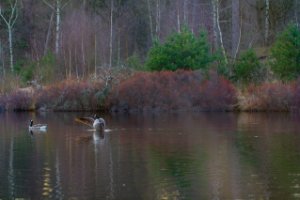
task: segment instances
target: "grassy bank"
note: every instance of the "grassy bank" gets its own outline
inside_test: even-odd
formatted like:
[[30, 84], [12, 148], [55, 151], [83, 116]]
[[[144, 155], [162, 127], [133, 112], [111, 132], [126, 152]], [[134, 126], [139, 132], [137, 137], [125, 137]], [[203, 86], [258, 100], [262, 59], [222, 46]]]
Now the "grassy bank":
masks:
[[48, 85], [38, 89], [27, 88], [17, 89], [9, 93], [0, 95], [0, 106], [2, 110], [23, 111], [49, 110], [54, 111], [93, 111], [98, 110], [114, 112], [140, 112], [173, 111], [187, 110], [200, 111], [297, 111], [300, 109], [300, 80], [288, 83], [263, 83], [259, 85], [250, 85], [242, 89], [239, 89], [229, 81], [215, 73], [204, 75], [196, 71], [186, 71], [180, 70], [173, 72], [168, 71], [156, 72], [142, 72], [136, 73], [124, 80], [107, 85], [100, 81], [85, 81], [67, 80], [54, 84]]

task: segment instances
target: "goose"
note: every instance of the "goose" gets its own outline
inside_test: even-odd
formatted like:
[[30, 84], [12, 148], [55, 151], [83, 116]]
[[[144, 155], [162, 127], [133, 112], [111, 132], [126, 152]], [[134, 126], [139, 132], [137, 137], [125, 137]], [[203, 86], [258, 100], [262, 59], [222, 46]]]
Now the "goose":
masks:
[[95, 114], [94, 117], [82, 117], [76, 118], [76, 122], [77, 121], [95, 129], [97, 131], [104, 131], [106, 124], [105, 120], [104, 119], [99, 117]]
[[94, 119], [93, 126], [95, 129], [95, 130], [99, 131], [100, 130], [104, 130], [105, 126], [105, 120], [102, 118], [101, 118], [96, 115], [94, 115]]
[[46, 131], [47, 127], [47, 124], [35, 124], [34, 126], [33, 121], [34, 120], [30, 120], [29, 129], [29, 131], [39, 131], [43, 132]]

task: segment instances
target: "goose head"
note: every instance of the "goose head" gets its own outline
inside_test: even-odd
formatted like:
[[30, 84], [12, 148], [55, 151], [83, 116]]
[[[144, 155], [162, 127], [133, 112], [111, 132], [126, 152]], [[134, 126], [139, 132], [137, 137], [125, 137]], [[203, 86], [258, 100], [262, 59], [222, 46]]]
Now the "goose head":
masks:
[[29, 128], [30, 127], [34, 126], [33, 125], [33, 120], [30, 120]]

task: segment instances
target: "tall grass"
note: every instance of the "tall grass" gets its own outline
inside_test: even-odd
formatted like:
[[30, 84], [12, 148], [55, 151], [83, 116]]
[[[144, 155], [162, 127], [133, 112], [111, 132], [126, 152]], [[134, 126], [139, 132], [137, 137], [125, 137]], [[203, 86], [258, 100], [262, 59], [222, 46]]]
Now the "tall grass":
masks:
[[276, 83], [264, 83], [260, 85], [250, 85], [246, 90], [240, 97], [239, 102], [239, 108], [243, 111], [292, 111], [292, 103], [295, 102], [295, 98], [297, 94], [295, 90], [295, 83], [288, 83], [290, 84], [278, 82]]

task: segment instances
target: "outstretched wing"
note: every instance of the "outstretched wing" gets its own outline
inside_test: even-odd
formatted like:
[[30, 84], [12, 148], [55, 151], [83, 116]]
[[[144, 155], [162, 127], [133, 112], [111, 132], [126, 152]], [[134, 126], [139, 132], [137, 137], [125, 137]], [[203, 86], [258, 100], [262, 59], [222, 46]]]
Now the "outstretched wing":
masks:
[[75, 121], [86, 125], [90, 127], [91, 128], [93, 128], [93, 125], [94, 119], [90, 117], [77, 117], [76, 116]]

